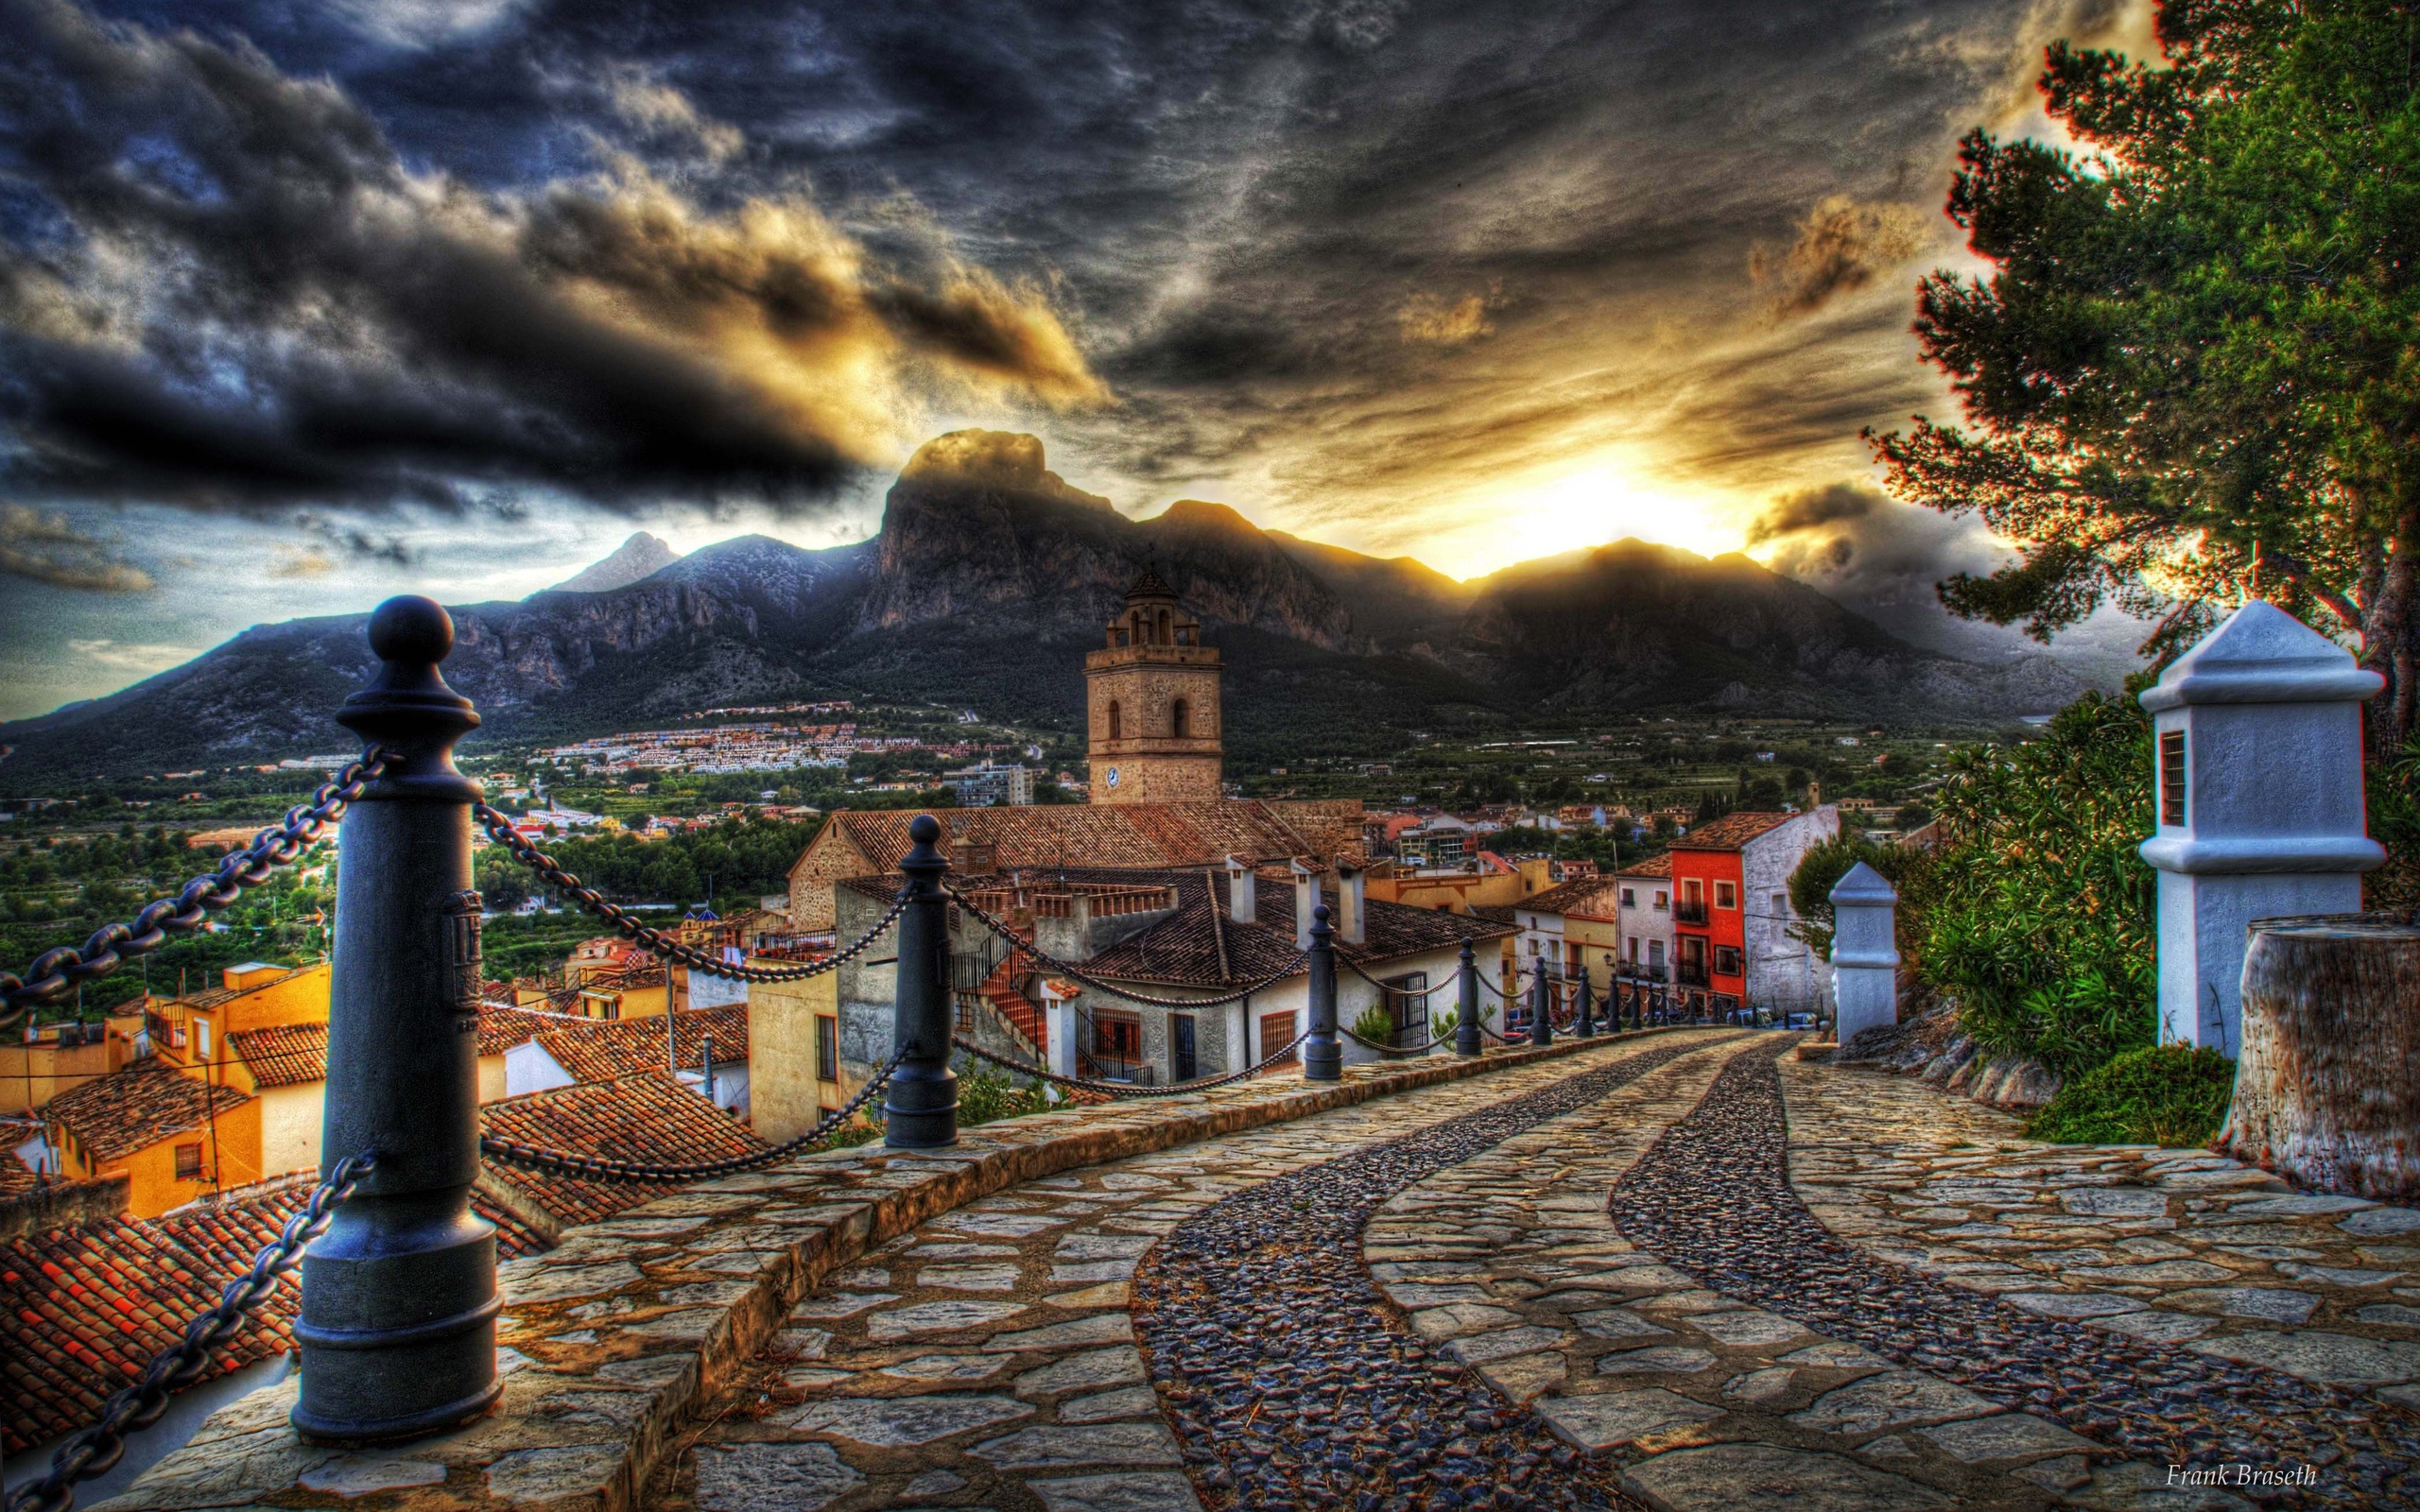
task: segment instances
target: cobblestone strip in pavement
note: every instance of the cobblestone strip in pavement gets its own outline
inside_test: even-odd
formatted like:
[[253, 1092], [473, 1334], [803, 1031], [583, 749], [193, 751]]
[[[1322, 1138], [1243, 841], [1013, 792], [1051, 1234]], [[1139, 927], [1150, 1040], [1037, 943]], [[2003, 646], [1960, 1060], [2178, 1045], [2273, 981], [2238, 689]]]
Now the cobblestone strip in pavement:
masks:
[[[1592, 1104], [1682, 1057], [1714, 1062], [1703, 1036], [1640, 1048], [1607, 1066], [1251, 1187], [1181, 1224], [1150, 1254], [1136, 1279], [1136, 1317], [1158, 1390], [1197, 1479], [1214, 1506], [1451, 1511], [1475, 1506], [1564, 1508], [1623, 1505], [1609, 1473], [1558, 1443], [1529, 1412], [1500, 1410], [1487, 1387], [1463, 1367], [1489, 1358], [1426, 1328], [1408, 1328], [1381, 1297], [1356, 1251], [1365, 1223], [1389, 1199], [1432, 1174], [1466, 1161], [1491, 1165], [1504, 1141], [1548, 1119]], [[1476, 1231], [1456, 1236], [1460, 1245], [1488, 1245], [1495, 1235]]]
[[[2370, 1507], [2413, 1505], [2420, 1440], [2406, 1414], [2324, 1384], [2048, 1314], [1876, 1257], [1825, 1232], [1788, 1183], [1782, 1080], [1769, 1055], [1745, 1053], [1733, 1060], [1699, 1107], [1627, 1174], [1615, 1192], [1613, 1216], [1626, 1237], [1731, 1297], [1807, 1326], [1900, 1366], [1825, 1393], [1789, 1421], [1830, 1430], [1868, 1457], [1924, 1442], [1965, 1459], [1996, 1431], [2044, 1435], [2043, 1446], [2056, 1449], [2054, 1418], [2139, 1458], [2093, 1469], [2083, 1454], [2055, 1455], [2034, 1470], [2047, 1485], [2086, 1506], [2244, 1505], [2224, 1490], [2177, 1500], [2165, 1488], [2167, 1467], [2238, 1462], [2286, 1472], [2312, 1467], [2316, 1485], [2275, 1492], [2287, 1504]], [[1987, 1418], [1998, 1405], [2031, 1410]], [[2116, 1183], [2076, 1191], [2127, 1192]], [[2069, 1213], [2109, 1223], [2111, 1213]]]
[[[1392, 1200], [1364, 1232], [1368, 1268], [1423, 1335], [1440, 1340], [1511, 1401], [1527, 1403], [1565, 1440], [1587, 1452], [1633, 1496], [1670, 1512], [1775, 1508], [1800, 1512], [1910, 1512], [1928, 1507], [2037, 1508], [2052, 1500], [2049, 1490], [2006, 1472], [2093, 1446], [2059, 1426], [2002, 1409], [1951, 1384], [1716, 1291], [1621, 1236], [1607, 1207], [1616, 1186], [1666, 1130], [1691, 1112], [1733, 1057], [1761, 1064], [1775, 1049], [1766, 1040], [1742, 1052], [1716, 1051], [1665, 1067], [1604, 1101], [1539, 1125], [1479, 1160], [1441, 1172]], [[1930, 1435], [1899, 1432], [1910, 1423], [1935, 1424]], [[1843, 1452], [1865, 1439], [1865, 1458]]]
[[853, 1512], [880, 1507], [992, 1507], [1006, 1512], [1192, 1512], [1199, 1504], [1151, 1389], [1129, 1314], [1129, 1280], [1142, 1253], [1184, 1220], [1232, 1193], [1321, 1161], [1593, 1072], [1611, 1057], [1651, 1047], [1702, 1044], [1716, 1035], [1700, 1031], [1613, 1043], [1579, 1054], [1030, 1181], [926, 1220], [820, 1286], [796, 1306], [773, 1339], [702, 1407], [705, 1425], [669, 1453], [644, 1500], [660, 1512]]
[[[1857, 1069], [1782, 1063], [1790, 1124], [1790, 1177], [1815, 1218], [1865, 1251], [2029, 1313], [2207, 1357], [2266, 1367], [2368, 1398], [2342, 1408], [2357, 1435], [2390, 1438], [2377, 1464], [2337, 1467], [2317, 1452], [2318, 1469], [2362, 1500], [2372, 1474], [2386, 1482], [2366, 1505], [2408, 1496], [2411, 1423], [2394, 1408], [2420, 1408], [2420, 1286], [2412, 1286], [2420, 1211], [2345, 1197], [2298, 1194], [2269, 1174], [2203, 1150], [2049, 1144], [2023, 1140], [2018, 1121], [1910, 1081]], [[2164, 1368], [2137, 1385], [2167, 1388], [2169, 1404], [2193, 1377]]]

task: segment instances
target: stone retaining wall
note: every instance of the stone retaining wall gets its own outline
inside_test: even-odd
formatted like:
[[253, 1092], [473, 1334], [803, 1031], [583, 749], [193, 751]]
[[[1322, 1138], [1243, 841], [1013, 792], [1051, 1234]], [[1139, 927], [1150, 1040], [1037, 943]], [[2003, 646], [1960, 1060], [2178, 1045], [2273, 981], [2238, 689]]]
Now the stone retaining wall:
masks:
[[970, 1129], [952, 1149], [900, 1153], [876, 1145], [820, 1153], [753, 1173], [700, 1183], [599, 1223], [569, 1229], [558, 1248], [501, 1267], [506, 1315], [498, 1321], [505, 1395], [495, 1414], [458, 1433], [385, 1450], [345, 1452], [305, 1445], [285, 1422], [298, 1384], [292, 1378], [216, 1413], [189, 1443], [93, 1512], [177, 1512], [263, 1503], [423, 1512], [510, 1506], [554, 1512], [629, 1512], [666, 1444], [698, 1401], [767, 1344], [800, 1297], [873, 1248], [947, 1211], [1041, 1177], [1348, 1107], [1370, 1099], [1652, 1037], [1654, 1031], [1495, 1051], [1476, 1060], [1429, 1057], [1413, 1063], [1349, 1068], [1340, 1083], [1313, 1087], [1295, 1077], [1264, 1079], [1200, 1094], [1034, 1115]]

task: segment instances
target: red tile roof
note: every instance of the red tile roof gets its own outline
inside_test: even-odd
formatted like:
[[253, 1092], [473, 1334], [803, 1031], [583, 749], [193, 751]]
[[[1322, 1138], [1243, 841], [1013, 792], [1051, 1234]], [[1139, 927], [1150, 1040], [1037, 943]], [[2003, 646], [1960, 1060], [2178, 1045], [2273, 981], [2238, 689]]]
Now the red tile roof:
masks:
[[1572, 912], [1584, 912], [1602, 898], [1610, 902], [1615, 891], [1612, 879], [1592, 877], [1565, 883], [1533, 895], [1514, 905], [1517, 911], [1559, 916]]
[[[583, 1083], [492, 1103], [479, 1109], [484, 1132], [546, 1148], [661, 1164], [680, 1164], [751, 1153], [769, 1147], [743, 1125], [660, 1069], [607, 1082]], [[536, 1171], [491, 1158], [486, 1162], [489, 1173], [510, 1183], [562, 1224], [590, 1223], [679, 1189], [678, 1185], [582, 1179], [559, 1173]]]
[[[134, 1381], [153, 1354], [174, 1343], [190, 1318], [215, 1305], [220, 1291], [306, 1202], [315, 1179], [306, 1176], [251, 1188], [149, 1221], [120, 1217], [0, 1241], [0, 1447], [12, 1455], [89, 1424], [111, 1394]], [[295, 1273], [287, 1273], [264, 1303], [212, 1358], [205, 1379], [291, 1349], [290, 1327], [299, 1297]], [[524, 1227], [480, 1203], [481, 1211], [498, 1224], [499, 1253], [512, 1257], [546, 1247]]]
[[[1295, 962], [1291, 887], [1260, 888], [1258, 923], [1239, 924], [1227, 915], [1225, 875], [1209, 869], [1068, 868], [1050, 868], [1049, 877], [1076, 884], [1165, 886], [1173, 889], [1178, 899], [1175, 914], [1118, 940], [1085, 962], [1088, 973], [1131, 982], [1214, 988], [1233, 987], [1269, 976]], [[1369, 899], [1363, 943], [1337, 942], [1339, 954], [1374, 970], [1386, 961], [1513, 934], [1510, 927], [1490, 920]], [[896, 893], [901, 878], [852, 879], [840, 885], [885, 901]], [[988, 880], [1013, 886], [1012, 879], [960, 878], [960, 887], [977, 891]], [[1330, 887], [1322, 896], [1333, 910], [1339, 895]]]
[[749, 1011], [744, 1003], [617, 1021], [552, 1021], [534, 1038], [550, 1057], [579, 1082], [596, 1082], [667, 1069], [667, 1022], [683, 1067], [695, 1067], [705, 1037], [712, 1036], [717, 1063], [748, 1058]]
[[1617, 875], [1621, 878], [1669, 878], [1672, 873], [1672, 857], [1668, 850], [1621, 868]]
[[232, 1087], [210, 1085], [173, 1067], [162, 1058], [150, 1057], [80, 1085], [50, 1100], [44, 1116], [66, 1128], [87, 1159], [97, 1162], [117, 1160], [177, 1134], [206, 1126], [216, 1113], [225, 1113], [252, 1099]]
[[1671, 841], [1673, 849], [1718, 850], [1736, 850], [1797, 816], [1780, 813], [1740, 812], [1728, 815], [1692, 827], [1689, 833]]
[[320, 1022], [273, 1026], [231, 1034], [226, 1038], [236, 1055], [244, 1060], [258, 1087], [266, 1089], [325, 1081], [327, 1074], [328, 1024]]
[[[942, 845], [960, 838], [995, 847], [994, 864], [1000, 868], [1052, 867], [1167, 868], [1216, 864], [1232, 854], [1254, 861], [1313, 854], [1314, 845], [1257, 800], [1205, 800], [1165, 804], [1013, 806], [939, 810], [934, 815], [945, 828]], [[871, 862], [873, 872], [891, 873], [911, 847], [907, 835], [912, 811], [835, 811], [830, 819]]]

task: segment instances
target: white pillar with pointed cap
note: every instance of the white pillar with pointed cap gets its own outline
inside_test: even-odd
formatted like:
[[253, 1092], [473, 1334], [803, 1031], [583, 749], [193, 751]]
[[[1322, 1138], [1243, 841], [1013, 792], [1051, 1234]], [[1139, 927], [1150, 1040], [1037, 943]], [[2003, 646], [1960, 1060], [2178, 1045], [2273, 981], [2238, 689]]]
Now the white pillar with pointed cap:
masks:
[[1306, 865], [1298, 857], [1290, 863], [1296, 897], [1296, 949], [1304, 951], [1309, 950], [1314, 910], [1321, 902], [1320, 869]]
[[1230, 854], [1225, 863], [1229, 890], [1229, 917], [1236, 923], [1252, 923], [1255, 921], [1256, 901], [1256, 873], [1252, 864], [1237, 856]]
[[1360, 944], [1366, 940], [1366, 892], [1363, 869], [1347, 859], [1340, 859], [1336, 863], [1339, 882], [1339, 902], [1336, 922], [1336, 937], [1340, 941]]
[[2158, 1039], [2238, 1054], [2241, 975], [2250, 920], [2267, 917], [2359, 911], [2361, 905], [2360, 874], [2382, 864], [2385, 850], [2366, 835], [2360, 705], [2383, 686], [2378, 674], [2359, 668], [2350, 653], [2268, 602], [2249, 602], [2177, 662], [2139, 699], [2153, 717], [2156, 833], [2139, 850], [2158, 873]]
[[1900, 958], [1895, 947], [1895, 888], [1868, 864], [1859, 861], [1829, 892], [1835, 920], [1831, 959], [1834, 974], [1836, 1007], [1835, 1040], [1843, 1045], [1863, 1030], [1896, 1023], [1896, 973]]

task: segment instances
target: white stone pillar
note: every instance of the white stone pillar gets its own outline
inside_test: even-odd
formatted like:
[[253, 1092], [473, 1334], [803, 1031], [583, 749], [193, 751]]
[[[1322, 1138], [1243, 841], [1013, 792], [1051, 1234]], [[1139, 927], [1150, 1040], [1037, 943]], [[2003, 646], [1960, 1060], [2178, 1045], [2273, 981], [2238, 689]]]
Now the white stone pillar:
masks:
[[2385, 850], [2366, 835], [2360, 705], [2383, 686], [2378, 674], [2359, 668], [2350, 653], [2264, 600], [2240, 608], [2139, 696], [2153, 716], [2157, 832], [2139, 851], [2158, 872], [2158, 1005], [2160, 1040], [2204, 1046], [2234, 1057], [2239, 1045], [2240, 977], [2252, 919], [2358, 911], [2361, 905], [2360, 874], [2383, 864]]
[[1829, 893], [1835, 917], [1832, 962], [1836, 1002], [1835, 1040], [1842, 1045], [1861, 1030], [1896, 1023], [1896, 972], [1900, 958], [1895, 947], [1895, 891], [1888, 880], [1867, 864], [1859, 861]]
[[1309, 949], [1314, 910], [1321, 901], [1320, 869], [1306, 866], [1300, 858], [1290, 862], [1296, 900], [1296, 950], [1305, 951]]
[[1072, 1077], [1078, 1074], [1076, 1059], [1078, 1019], [1073, 996], [1063, 996], [1052, 980], [1045, 979], [1041, 985], [1046, 1034], [1046, 1068], [1056, 1074]]

